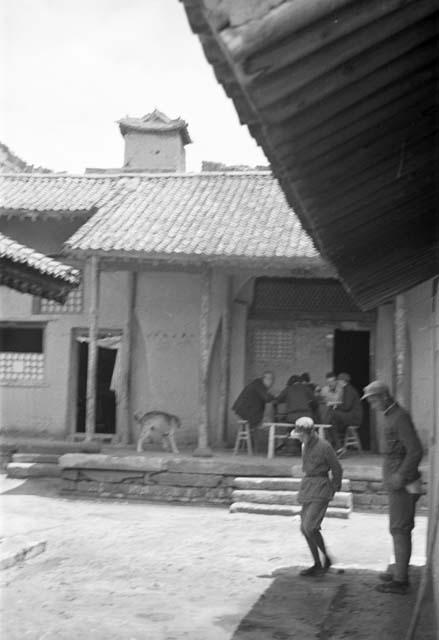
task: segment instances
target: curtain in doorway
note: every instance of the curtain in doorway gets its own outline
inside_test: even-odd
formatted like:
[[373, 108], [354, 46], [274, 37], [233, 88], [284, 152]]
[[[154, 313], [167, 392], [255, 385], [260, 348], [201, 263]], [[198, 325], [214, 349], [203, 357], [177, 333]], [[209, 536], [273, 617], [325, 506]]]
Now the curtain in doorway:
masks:
[[[116, 404], [119, 404], [121, 379], [120, 373], [121, 353], [122, 335], [118, 335], [116, 336], [110, 336], [98, 338], [97, 343], [98, 347], [109, 349], [116, 350], [116, 354], [114, 367], [111, 382], [109, 387], [111, 391], [114, 391], [116, 399]], [[76, 341], [89, 343], [90, 341], [88, 336], [76, 336]]]

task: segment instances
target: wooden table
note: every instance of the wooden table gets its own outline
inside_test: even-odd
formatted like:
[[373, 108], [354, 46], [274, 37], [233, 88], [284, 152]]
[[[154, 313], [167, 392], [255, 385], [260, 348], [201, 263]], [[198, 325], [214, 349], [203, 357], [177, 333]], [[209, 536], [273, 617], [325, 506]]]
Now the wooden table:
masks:
[[[291, 436], [288, 432], [294, 430], [294, 424], [282, 422], [264, 422], [263, 427], [269, 429], [268, 440], [267, 458], [272, 459], [275, 454], [275, 450], [276, 440], [284, 440], [289, 437], [298, 438], [297, 436]], [[328, 429], [332, 428], [332, 425], [328, 424], [316, 424], [315, 427], [318, 431], [319, 437], [326, 440], [326, 434]]]
[[284, 440], [289, 436], [289, 432], [294, 429], [294, 424], [281, 422], [264, 422], [263, 427], [269, 429], [268, 439], [268, 443], [267, 458], [274, 458], [276, 440]]

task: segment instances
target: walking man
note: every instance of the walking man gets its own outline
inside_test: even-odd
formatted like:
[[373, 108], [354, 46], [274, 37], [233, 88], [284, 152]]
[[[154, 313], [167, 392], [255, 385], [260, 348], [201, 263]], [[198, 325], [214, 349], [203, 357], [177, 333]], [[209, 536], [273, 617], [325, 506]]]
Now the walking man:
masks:
[[375, 587], [379, 592], [386, 593], [406, 594], [409, 584], [408, 572], [412, 546], [411, 533], [414, 527], [415, 507], [421, 491], [421, 476], [418, 467], [422, 457], [422, 446], [409, 413], [395, 402], [390, 393], [389, 389], [383, 382], [374, 381], [364, 388], [363, 399], [367, 399], [372, 408], [383, 412], [385, 417], [384, 437], [385, 441], [385, 453], [383, 465], [383, 478], [384, 484], [389, 493], [389, 524], [394, 546], [395, 565], [393, 570], [388, 570], [379, 576], [383, 583]]
[[[302, 505], [301, 518], [301, 531], [306, 540], [314, 562], [312, 566], [301, 571], [300, 575], [307, 577], [313, 577], [322, 575], [330, 568], [331, 563], [321, 531], [321, 525], [329, 504], [335, 493], [341, 489], [343, 470], [332, 447], [327, 441], [320, 438], [315, 430], [313, 420], [308, 417], [300, 417], [296, 422], [292, 435], [299, 438], [303, 442], [302, 455], [302, 465], [304, 474], [298, 496], [298, 501]], [[319, 550], [323, 557], [319, 556]]]

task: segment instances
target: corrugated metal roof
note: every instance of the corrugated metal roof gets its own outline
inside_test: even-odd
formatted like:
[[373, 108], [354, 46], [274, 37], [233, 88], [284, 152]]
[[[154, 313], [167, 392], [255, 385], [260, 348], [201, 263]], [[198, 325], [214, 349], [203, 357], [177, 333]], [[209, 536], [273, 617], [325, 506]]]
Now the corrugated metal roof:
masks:
[[63, 302], [71, 289], [79, 285], [80, 281], [80, 272], [74, 268], [35, 251], [27, 246], [23, 245], [0, 233], [0, 284], [13, 288], [22, 292], [37, 295], [58, 301]]
[[290, 260], [300, 258], [321, 262], [312, 242], [288, 204], [277, 182], [270, 173], [234, 173], [175, 174], [125, 177], [119, 195], [107, 203], [67, 241], [66, 245], [69, 250], [83, 252], [98, 251], [108, 255], [125, 255], [203, 259], [217, 259], [264, 260], [285, 265]]
[[360, 305], [368, 309], [439, 272], [437, 247], [436, 206], [436, 166], [438, 133], [437, 102], [438, 65], [437, 58], [439, 7], [437, 0], [371, 0], [362, 3], [355, 0], [238, 0], [231, 2], [208, 0], [183, 0], [192, 29], [199, 35], [204, 51], [226, 93], [233, 101], [241, 120], [264, 149], [274, 171], [305, 229], [311, 234], [323, 256], [331, 261]]

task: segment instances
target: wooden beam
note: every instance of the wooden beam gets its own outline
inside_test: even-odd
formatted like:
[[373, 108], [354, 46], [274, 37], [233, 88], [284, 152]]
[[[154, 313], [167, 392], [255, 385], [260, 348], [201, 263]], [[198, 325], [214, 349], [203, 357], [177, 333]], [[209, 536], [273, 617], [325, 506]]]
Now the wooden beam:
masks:
[[[419, 24], [420, 20], [437, 11], [437, 0], [419, 0], [420, 2], [411, 4], [360, 30], [351, 33], [340, 40], [321, 48], [311, 55], [286, 68], [275, 67], [271, 73], [258, 74], [254, 80], [254, 90], [250, 80], [249, 88], [257, 101], [262, 107], [274, 103], [287, 95], [291, 95], [323, 76], [323, 84], [332, 81], [337, 88], [343, 81], [343, 75], [347, 82], [355, 81], [375, 68], [381, 66], [383, 58], [389, 61], [403, 54], [414, 46], [421, 43], [429, 33], [428, 29]], [[409, 30], [413, 25], [413, 33]], [[288, 83], [284, 80], [288, 76]]]
[[220, 389], [219, 426], [218, 440], [220, 445], [224, 446], [227, 440], [229, 400], [230, 374], [231, 338], [232, 314], [233, 276], [227, 276], [226, 292], [226, 296], [221, 323], [221, 343], [220, 366], [221, 370]]
[[242, 29], [232, 28], [222, 31], [221, 35], [231, 55], [235, 60], [245, 58], [286, 38], [294, 38], [293, 34], [305, 28], [311, 29], [310, 25], [320, 20], [347, 5], [353, 4], [353, 0], [333, 0], [329, 3], [325, 0], [316, 0], [312, 3], [307, 0], [296, 0], [292, 2], [284, 3], [279, 7], [271, 9], [266, 16], [247, 22]]
[[[272, 47], [265, 48], [252, 54], [243, 64], [247, 74], [259, 73], [273, 66], [282, 67], [288, 66], [309, 55], [327, 45], [355, 32], [363, 27], [370, 25], [377, 21], [401, 8], [401, 0], [368, 0], [368, 3], [352, 3], [326, 16], [311, 28], [301, 30], [291, 38], [275, 42]], [[408, 0], [407, 4], [420, 2], [418, 0]], [[434, 0], [430, 1], [434, 5]]]
[[324, 120], [314, 126], [312, 122], [305, 128], [300, 128], [300, 121], [296, 127], [294, 120], [283, 125], [284, 135], [276, 128], [270, 129], [270, 138], [278, 151], [294, 146], [297, 154], [305, 148], [325, 141], [329, 138], [341, 138], [346, 132], [362, 123], [366, 123], [380, 115], [385, 119], [419, 101], [419, 95], [427, 98], [434, 96], [435, 86], [434, 70], [432, 69], [414, 75], [373, 95], [341, 112], [336, 114], [328, 120]]
[[99, 267], [99, 260], [95, 255], [88, 260], [90, 284], [89, 330], [88, 364], [87, 375], [86, 404], [86, 425], [85, 429], [86, 435], [85, 440], [91, 441], [95, 432], [96, 418], [97, 375], [98, 353], [98, 347], [97, 343], [99, 328], [99, 282], [100, 278]]
[[[283, 99], [279, 99], [276, 104], [262, 107], [252, 98], [253, 103], [257, 106], [265, 123], [276, 125], [283, 121], [289, 120], [304, 111], [304, 120], [308, 118], [307, 110], [316, 108], [316, 112], [320, 111], [321, 119], [328, 119], [337, 113], [362, 100], [366, 100], [368, 96], [396, 81], [407, 76], [422, 67], [432, 63], [436, 54], [436, 43], [430, 41], [409, 51], [397, 58], [392, 57], [387, 61], [381, 60], [382, 66], [377, 69], [371, 69], [366, 82], [363, 76], [357, 78], [357, 74], [340, 77], [341, 69], [335, 69], [327, 83], [320, 77], [309, 85], [298, 91], [292, 96], [287, 96]], [[366, 65], [361, 69], [366, 72]], [[379, 64], [379, 60], [375, 60], [375, 64]]]
[[120, 416], [120, 424], [116, 426], [121, 443], [126, 444], [132, 441], [132, 436], [131, 428], [132, 420], [131, 387], [131, 373], [132, 367], [133, 345], [134, 311], [135, 310], [137, 287], [137, 272], [128, 272], [128, 299], [127, 314], [123, 331], [120, 372], [121, 380], [120, 388], [121, 390], [118, 416]]
[[409, 385], [408, 347], [407, 330], [407, 309], [406, 298], [404, 294], [396, 295], [395, 306], [395, 397], [398, 403], [408, 409], [410, 408]]
[[211, 284], [211, 269], [206, 266], [201, 273], [200, 317], [200, 346], [199, 369], [199, 413], [198, 436], [198, 445], [192, 456], [199, 457], [212, 457], [212, 452], [209, 446], [208, 427], [208, 376], [209, 354], [209, 318], [210, 306]]

